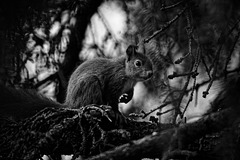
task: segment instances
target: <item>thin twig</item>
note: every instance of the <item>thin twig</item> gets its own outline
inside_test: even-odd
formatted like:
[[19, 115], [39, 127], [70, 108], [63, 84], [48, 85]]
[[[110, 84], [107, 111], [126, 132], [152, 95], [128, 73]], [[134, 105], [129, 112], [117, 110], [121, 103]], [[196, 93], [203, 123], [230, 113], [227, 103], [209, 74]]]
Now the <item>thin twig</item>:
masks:
[[162, 11], [175, 8], [176, 7], [184, 2], [185, 2], [185, 0], [181, 0], [183, 1], [180, 1], [172, 5], [166, 6], [161, 7], [160, 10]]
[[192, 50], [191, 46], [192, 48], [192, 41], [193, 33], [192, 35], [193, 29], [193, 28], [191, 24], [190, 18], [191, 14], [191, 10], [189, 8], [187, 13], [186, 11], [187, 29], [186, 27], [188, 38], [188, 45], [189, 51], [187, 54], [180, 58], [175, 61], [175, 64], [179, 64], [186, 58], [190, 55], [192, 56], [192, 52], [189, 52]]
[[[210, 81], [206, 90], [206, 91], [203, 92], [203, 98], [207, 98], [206, 97], [209, 93], [209, 91], [212, 85], [214, 80], [215, 80], [217, 71], [217, 67], [219, 62], [219, 60], [221, 49], [223, 45], [222, 44], [219, 48], [213, 64], [214, 64], [213, 71]], [[211, 67], [210, 70], [211, 72]]]
[[[238, 31], [238, 33], [235, 37], [234, 42], [232, 48], [231, 48], [228, 56], [225, 64], [224, 72], [227, 72], [227, 68], [228, 64], [231, 59], [232, 54], [234, 50], [240, 36], [240, 31]], [[226, 75], [225, 76], [226, 78]]]
[[[192, 78], [194, 78], [194, 80], [193, 85], [191, 86], [193, 86], [191, 92], [189, 99], [186, 106], [185, 107], [183, 112], [182, 113], [182, 118], [185, 113], [190, 103], [193, 99], [193, 95], [196, 87], [196, 76]], [[197, 59], [194, 64], [193, 70], [194, 70], [193, 72], [197, 73], [197, 70], [199, 66], [200, 62], [200, 54], [201, 56], [200, 45], [198, 41], [197, 41], [198, 43], [197, 54], [196, 58], [197, 56]]]
[[168, 78], [171, 79], [178, 77], [189, 76], [189, 75], [193, 77], [195, 77], [199, 74], [195, 71], [191, 71], [193, 72], [186, 73], [178, 74], [175, 72], [172, 73], [174, 74], [168, 75]]
[[175, 102], [179, 101], [179, 99], [174, 100], [168, 101], [158, 107], [155, 108], [146, 113], [145, 112], [142, 118], [145, 118], [149, 115], [157, 110], [161, 109], [166, 106]]
[[102, 21], [103, 25], [104, 25], [107, 31], [112, 37], [114, 41], [114, 42], [118, 42], [118, 41], [114, 33], [114, 32], [107, 21], [104, 15], [100, 9], [99, 10], [98, 8], [97, 13], [99, 17]]
[[174, 110], [176, 109], [174, 108], [170, 108], [172, 109], [166, 110], [167, 111], [157, 113], [157, 117], [158, 116], [165, 114]]
[[168, 22], [160, 29], [154, 32], [149, 38], [145, 39], [144, 38], [144, 43], [147, 43], [152, 39], [162, 32], [169, 28], [169, 26], [175, 22], [185, 11], [188, 7], [186, 5], [173, 19]]
[[193, 99], [193, 95], [196, 87], [196, 76], [194, 79], [193, 85], [189, 99], [185, 108], [184, 107], [184, 111], [182, 113], [182, 117], [184, 115], [190, 103]]
[[[180, 114], [181, 118], [183, 118], [182, 115], [180, 108], [181, 103], [183, 98], [185, 94], [185, 90], [186, 91], [191, 78], [190, 74], [189, 76], [188, 74], [187, 80], [182, 90], [182, 93], [180, 94], [179, 101], [176, 108], [176, 113], [175, 118], [176, 120], [178, 114], [179, 116]], [[193, 66], [192, 64], [191, 71], [193, 67]]]
[[214, 69], [212, 74], [211, 79], [207, 88], [206, 91], [203, 92], [203, 98], [207, 98], [206, 97], [209, 93], [209, 91], [212, 85], [214, 80], [215, 80], [217, 71], [217, 67], [219, 62], [219, 59], [222, 47], [225, 42], [227, 38], [238, 25], [240, 21], [240, 19], [238, 19], [232, 28], [225, 34], [223, 33], [225, 32], [222, 32], [218, 40], [218, 45], [219, 43], [218, 49], [217, 49], [215, 58], [213, 62], [209, 68], [210, 73], [213, 67], [213, 69]]
[[212, 80], [211, 79], [210, 71], [206, 63], [203, 55], [201, 55], [201, 61], [203, 64], [208, 75], [209, 79], [208, 81]]
[[[188, 48], [189, 52], [188, 50], [189, 55], [191, 55], [192, 60], [191, 69], [190, 67], [190, 72], [192, 72], [195, 64], [195, 60], [192, 54], [192, 38], [193, 30], [192, 30], [193, 28], [189, 17], [191, 13], [190, 7], [188, 11], [186, 14], [187, 26], [188, 42]], [[183, 118], [183, 115], [180, 109], [181, 103], [185, 94], [185, 90], [186, 91], [190, 81], [191, 77], [192, 76], [188, 75], [187, 80], [185, 84], [179, 99], [180, 99], [178, 104], [176, 108], [175, 119], [174, 123], [175, 121], [176, 123], [177, 116], [180, 115], [180, 118]], [[195, 75], [194, 77], [196, 77]]]
[[201, 45], [197, 39], [198, 48], [197, 46], [197, 54], [196, 58], [197, 60], [195, 62], [193, 70], [196, 74], [201, 61], [201, 58], [200, 58], [202, 55], [201, 49]]
[[226, 32], [228, 33], [224, 34], [224, 31], [222, 32], [218, 40], [219, 47], [218, 48], [216, 52], [216, 54], [215, 58], [213, 62], [209, 68], [209, 70], [210, 72], [215, 65], [216, 61], [219, 57], [221, 49], [227, 38], [225, 37], [228, 37], [232, 32], [238, 25], [239, 21], [240, 23], [240, 17], [235, 23], [231, 29]]
[[226, 73], [224, 74], [228, 74], [236, 72], [240, 72], [240, 67], [237, 68], [229, 71], [224, 72]]
[[[224, 77], [225, 77], [225, 74], [228, 74], [226, 75], [236, 72], [240, 72], [240, 67], [229, 71], [227, 71], [220, 74], [220, 75], [215, 77], [215, 80], [219, 80]], [[205, 85], [211, 81], [209, 79], [200, 83], [197, 83], [195, 89], [197, 89], [202, 86]], [[188, 90], [187, 89], [185, 94], [189, 94], [187, 93], [189, 92], [194, 88], [192, 87], [190, 88]]]

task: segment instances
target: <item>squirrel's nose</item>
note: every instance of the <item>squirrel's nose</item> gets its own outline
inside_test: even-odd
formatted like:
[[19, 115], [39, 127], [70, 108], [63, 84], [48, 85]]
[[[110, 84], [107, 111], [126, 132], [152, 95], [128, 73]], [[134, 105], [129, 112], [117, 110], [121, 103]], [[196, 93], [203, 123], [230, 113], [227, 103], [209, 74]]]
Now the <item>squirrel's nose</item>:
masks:
[[147, 75], [149, 78], [152, 77], [153, 73], [152, 71], [147, 71]]

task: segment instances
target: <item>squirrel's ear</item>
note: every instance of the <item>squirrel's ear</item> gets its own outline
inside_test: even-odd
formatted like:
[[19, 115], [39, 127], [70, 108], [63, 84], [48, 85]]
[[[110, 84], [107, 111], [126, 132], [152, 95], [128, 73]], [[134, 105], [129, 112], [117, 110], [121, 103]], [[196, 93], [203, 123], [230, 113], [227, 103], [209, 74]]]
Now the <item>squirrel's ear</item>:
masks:
[[130, 45], [129, 46], [126, 51], [127, 59], [127, 61], [130, 61], [131, 57], [136, 53], [137, 47], [138, 46]]
[[145, 46], [143, 42], [142, 42], [138, 44], [138, 49], [137, 47], [138, 51], [137, 49], [138, 53], [141, 53], [145, 55], [146, 53]]

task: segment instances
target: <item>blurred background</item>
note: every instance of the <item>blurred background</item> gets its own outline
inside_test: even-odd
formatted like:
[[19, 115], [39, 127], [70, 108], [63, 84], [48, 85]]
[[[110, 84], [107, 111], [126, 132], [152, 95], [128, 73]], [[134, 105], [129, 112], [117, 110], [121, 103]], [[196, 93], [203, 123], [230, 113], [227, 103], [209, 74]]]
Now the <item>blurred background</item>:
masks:
[[211, 0], [55, 0], [1, 0], [0, 6], [0, 82], [10, 87], [33, 89], [60, 103], [64, 102], [68, 80], [71, 74], [78, 65], [87, 60], [99, 57], [112, 58], [125, 54], [126, 47], [131, 44], [141, 44], [154, 65], [154, 75], [152, 79], [146, 82], [136, 84], [133, 99], [127, 104], [120, 104], [118, 109], [126, 115], [139, 112], [142, 117], [147, 118], [154, 115], [158, 121], [170, 123], [178, 123], [183, 120], [191, 121], [194, 117], [199, 117], [209, 109], [213, 101], [222, 90], [227, 76], [239, 72], [239, 37], [240, 33], [239, 26], [240, 4], [239, 0], [219, 1]]

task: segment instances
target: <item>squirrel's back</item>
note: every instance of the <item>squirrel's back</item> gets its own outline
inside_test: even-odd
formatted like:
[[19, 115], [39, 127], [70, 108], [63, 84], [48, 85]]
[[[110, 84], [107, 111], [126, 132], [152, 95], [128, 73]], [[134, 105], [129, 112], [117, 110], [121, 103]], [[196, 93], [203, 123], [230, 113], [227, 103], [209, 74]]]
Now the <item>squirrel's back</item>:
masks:
[[[74, 108], [78, 108], [85, 105], [90, 104], [106, 104], [111, 101], [111, 97], [120, 96], [116, 92], [122, 89], [123, 84], [126, 78], [125, 75], [125, 59], [126, 58], [122, 57], [115, 61], [108, 59], [100, 58], [89, 60], [80, 65], [73, 73], [70, 78], [68, 87], [67, 92], [66, 100], [66, 104]], [[116, 78], [119, 80], [116, 82]]]

